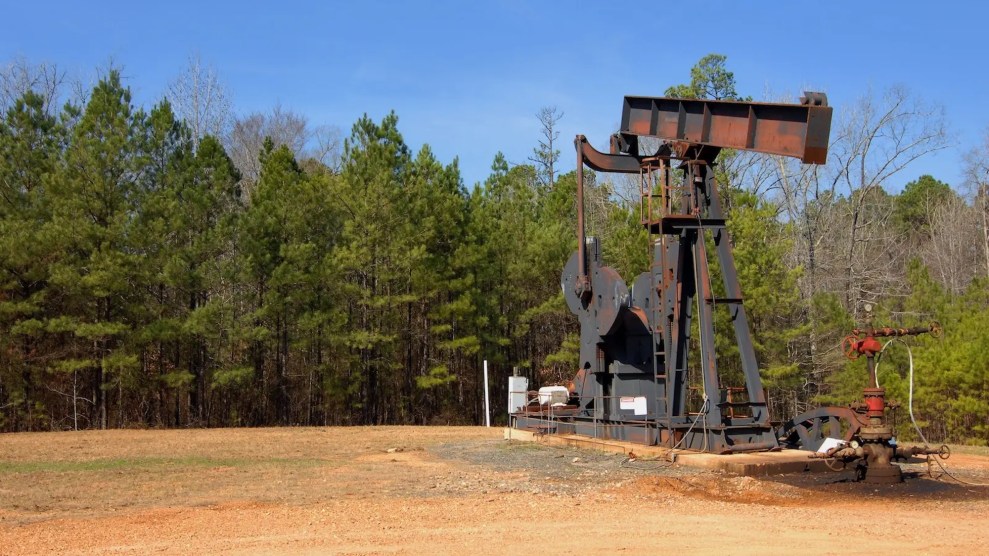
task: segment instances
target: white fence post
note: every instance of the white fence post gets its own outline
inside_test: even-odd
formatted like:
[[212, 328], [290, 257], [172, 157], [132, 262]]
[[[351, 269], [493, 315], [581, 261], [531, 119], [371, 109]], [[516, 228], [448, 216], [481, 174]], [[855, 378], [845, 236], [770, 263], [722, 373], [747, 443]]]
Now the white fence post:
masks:
[[485, 414], [485, 426], [490, 428], [490, 418], [489, 397], [488, 374], [488, 363], [486, 358], [483, 363], [484, 385]]

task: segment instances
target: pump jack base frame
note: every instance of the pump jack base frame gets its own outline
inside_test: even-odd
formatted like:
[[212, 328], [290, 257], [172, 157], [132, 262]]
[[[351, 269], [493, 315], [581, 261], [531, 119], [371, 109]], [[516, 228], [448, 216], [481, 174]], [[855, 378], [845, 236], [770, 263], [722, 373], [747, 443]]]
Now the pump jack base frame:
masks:
[[836, 469], [830, 469], [824, 460], [808, 458], [808, 451], [791, 449], [725, 455], [692, 451], [674, 451], [662, 446], [648, 446], [626, 441], [604, 439], [572, 434], [548, 434], [506, 426], [503, 433], [506, 440], [538, 443], [543, 445], [564, 448], [574, 448], [636, 456], [658, 461], [664, 461], [684, 467], [726, 472], [741, 476], [760, 477], [805, 473], [834, 473]]
[[[633, 422], [628, 420], [607, 422], [579, 416], [568, 416], [557, 413], [552, 418], [533, 415], [517, 414], [513, 416], [515, 430], [546, 435], [574, 435], [607, 442], [612, 441], [631, 443], [636, 445], [668, 450], [674, 447], [690, 450], [720, 454], [779, 451], [778, 442], [760, 442], [738, 443], [718, 449], [704, 443], [709, 433], [721, 431], [725, 426], [705, 428], [696, 423], [682, 423], [671, 427], [648, 421]], [[730, 426], [734, 438], [750, 435], [755, 439], [765, 435], [764, 427], [757, 423]]]

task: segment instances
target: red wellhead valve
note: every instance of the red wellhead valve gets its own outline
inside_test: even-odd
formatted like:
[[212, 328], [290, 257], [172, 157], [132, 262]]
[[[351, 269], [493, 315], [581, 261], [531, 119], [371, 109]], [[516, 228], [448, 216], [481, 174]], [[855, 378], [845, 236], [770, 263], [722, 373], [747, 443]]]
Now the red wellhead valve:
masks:
[[882, 348], [880, 342], [870, 335], [861, 339], [854, 335], [850, 335], [845, 337], [842, 343], [842, 349], [845, 355], [849, 359], [854, 360], [863, 355], [869, 356], [877, 354]]

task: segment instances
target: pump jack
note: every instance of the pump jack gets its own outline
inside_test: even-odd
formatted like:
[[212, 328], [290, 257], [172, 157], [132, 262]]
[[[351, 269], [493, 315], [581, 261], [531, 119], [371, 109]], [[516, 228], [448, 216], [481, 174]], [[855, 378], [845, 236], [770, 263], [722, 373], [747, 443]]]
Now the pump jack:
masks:
[[[516, 427], [550, 433], [566, 433], [720, 453], [779, 449], [777, 431], [773, 428], [758, 369], [720, 195], [714, 176], [715, 160], [723, 148], [800, 158], [804, 163], [821, 164], [826, 161], [832, 112], [823, 93], [806, 93], [799, 104], [762, 103], [628, 96], [624, 100], [620, 131], [610, 138], [610, 153], [599, 152], [581, 135], [576, 136], [577, 168], [578, 248], [562, 271], [562, 285], [567, 304], [581, 322], [580, 360], [569, 402], [547, 407], [524, 407], [513, 415]], [[602, 263], [599, 241], [584, 234], [584, 165], [597, 171], [640, 174], [640, 220], [650, 234], [651, 268], [635, 278], [631, 291], [616, 271]], [[715, 351], [714, 314], [715, 310], [727, 310], [734, 329], [738, 363], [745, 386], [728, 387], [718, 370], [728, 365], [725, 357]], [[715, 295], [707, 249], [712, 241], [723, 283], [723, 295]], [[699, 361], [691, 361], [691, 337], [697, 319]], [[691, 400], [691, 383], [698, 385], [700, 400]], [[675, 169], [683, 176], [677, 186]]]

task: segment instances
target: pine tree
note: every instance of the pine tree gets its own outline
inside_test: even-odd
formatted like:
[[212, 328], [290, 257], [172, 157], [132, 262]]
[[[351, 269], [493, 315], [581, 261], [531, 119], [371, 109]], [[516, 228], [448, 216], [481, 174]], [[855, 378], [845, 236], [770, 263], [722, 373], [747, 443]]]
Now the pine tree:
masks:
[[[182, 344], [180, 319], [185, 306], [174, 281], [175, 258], [187, 232], [183, 199], [179, 194], [191, 174], [188, 168], [192, 158], [192, 145], [189, 131], [175, 117], [168, 102], [164, 101], [151, 110], [138, 135], [145, 168], [138, 186], [143, 195], [140, 214], [135, 225], [134, 244], [145, 256], [146, 264], [142, 265], [140, 280], [147, 284], [137, 333], [142, 345], [141, 384], [136, 386], [149, 411], [142, 417], [147, 424], [161, 424], [170, 404], [172, 410], [171, 425], [178, 426], [184, 423], [181, 396], [192, 381]], [[170, 396], [174, 403], [166, 404]]]
[[[436, 160], [428, 146], [424, 146], [411, 164], [404, 194], [409, 211], [404, 233], [399, 236], [409, 254], [409, 292], [414, 300], [406, 308], [406, 328], [403, 389], [405, 421], [421, 421], [430, 408], [439, 413], [453, 414], [445, 404], [453, 399], [449, 388], [455, 382], [465, 378], [464, 371], [475, 366], [479, 346], [477, 337], [468, 324], [473, 307], [468, 293], [472, 280], [469, 270], [457, 264], [456, 259], [465, 242], [467, 201], [456, 162], [445, 167]], [[462, 405], [463, 398], [462, 394], [456, 398], [458, 408]]]
[[289, 389], [287, 370], [289, 353], [291, 304], [295, 291], [304, 280], [295, 261], [300, 255], [292, 243], [294, 213], [307, 210], [295, 205], [303, 174], [290, 150], [286, 146], [275, 147], [269, 138], [261, 155], [261, 175], [252, 195], [251, 204], [244, 215], [241, 240], [243, 249], [245, 278], [251, 286], [252, 311], [244, 316], [249, 320], [250, 355], [254, 373], [254, 387], [261, 396], [256, 399], [253, 421], [258, 424], [271, 421], [286, 425], [289, 418]]
[[408, 281], [408, 264], [405, 260], [411, 255], [398, 240], [408, 214], [402, 193], [410, 162], [408, 150], [397, 128], [397, 116], [392, 112], [377, 125], [365, 115], [353, 127], [351, 138], [345, 142], [343, 185], [339, 199], [346, 218], [342, 231], [340, 246], [336, 253], [345, 280], [344, 289], [348, 314], [348, 332], [344, 339], [351, 352], [345, 369], [341, 369], [351, 397], [349, 406], [359, 411], [359, 420], [366, 424], [392, 422], [397, 418], [393, 412], [399, 407], [395, 373], [400, 367], [398, 356], [399, 326], [412, 298], [403, 283]]
[[[57, 244], [57, 252], [50, 266], [51, 284], [63, 301], [60, 313], [51, 317], [46, 324], [47, 331], [60, 337], [67, 350], [55, 367], [74, 375], [81, 373], [87, 375], [94, 408], [90, 423], [101, 428], [109, 426], [108, 392], [116, 389], [118, 409], [121, 413], [124, 385], [139, 367], [139, 360], [133, 336], [134, 312], [141, 300], [142, 284], [138, 281], [145, 258], [134, 246], [135, 217], [139, 212], [142, 196], [139, 181], [145, 171], [138, 135], [145, 115], [132, 109], [130, 90], [122, 85], [118, 71], [111, 71], [94, 89], [67, 146], [65, 171], [52, 186], [53, 216], [43, 229]], [[123, 414], [118, 412], [117, 424], [122, 424]]]
[[49, 196], [47, 192], [54, 176], [59, 171], [61, 146], [64, 139], [64, 129], [54, 117], [47, 114], [44, 99], [33, 92], [28, 92], [11, 107], [0, 121], [0, 349], [2, 364], [0, 371], [0, 407], [13, 407], [9, 419], [0, 414], [0, 428], [27, 430], [46, 425], [51, 416], [42, 405], [37, 392], [46, 380], [44, 363], [54, 347], [45, 342], [43, 327], [49, 273], [46, 262], [51, 245], [48, 237], [41, 233], [38, 225], [50, 218]]

